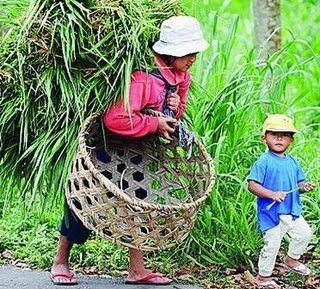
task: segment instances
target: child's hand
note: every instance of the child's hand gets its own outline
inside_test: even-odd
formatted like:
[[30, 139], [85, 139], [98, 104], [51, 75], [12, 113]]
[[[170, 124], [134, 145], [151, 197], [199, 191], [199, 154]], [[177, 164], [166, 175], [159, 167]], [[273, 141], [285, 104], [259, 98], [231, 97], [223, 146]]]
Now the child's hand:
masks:
[[173, 92], [168, 98], [167, 100], [167, 104], [168, 108], [169, 108], [174, 111], [177, 111], [178, 108], [180, 103], [180, 96], [175, 92]]
[[306, 182], [305, 184], [304, 182], [303, 188], [302, 188], [304, 192], [308, 192], [313, 190], [316, 186], [313, 182]]
[[284, 201], [284, 200], [286, 197], [286, 192], [280, 191], [276, 191], [278, 192], [274, 192], [272, 195], [272, 200], [277, 201], [275, 202], [280, 202]]
[[177, 124], [177, 120], [173, 118], [163, 117], [158, 117], [159, 124], [158, 126], [158, 130], [166, 139], [171, 140], [173, 140], [172, 139], [169, 134], [174, 132], [175, 130], [175, 125]]

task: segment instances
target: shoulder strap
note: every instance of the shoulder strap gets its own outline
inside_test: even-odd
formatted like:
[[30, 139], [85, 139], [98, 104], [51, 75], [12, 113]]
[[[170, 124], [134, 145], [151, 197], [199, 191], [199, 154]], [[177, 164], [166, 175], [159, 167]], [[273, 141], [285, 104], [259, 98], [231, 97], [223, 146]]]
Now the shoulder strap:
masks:
[[166, 83], [167, 83], [166, 79], [163, 77], [158, 68], [153, 69], [150, 73], [152, 75], [160, 79]]
[[[178, 137], [179, 141], [179, 145], [183, 147], [187, 152], [188, 153], [187, 158], [188, 160], [191, 155], [192, 151], [192, 145], [195, 139], [195, 134], [192, 132], [188, 131], [188, 130], [185, 124], [180, 122], [178, 128], [179, 129], [176, 129], [175, 133]], [[167, 99], [168, 95], [177, 90], [177, 86], [173, 86], [169, 84], [165, 78], [162, 75], [158, 69], [155, 69], [150, 72], [150, 74], [162, 80], [165, 84], [166, 90], [166, 94], [165, 98]], [[174, 118], [176, 113], [166, 106], [166, 100], [164, 103], [163, 109], [163, 113], [166, 115]]]
[[175, 112], [169, 108], [167, 106], [166, 101], [169, 95], [177, 90], [177, 87], [178, 86], [169, 84], [167, 80], [163, 77], [158, 68], [154, 68], [150, 73], [152, 75], [163, 81], [165, 83], [166, 93], [165, 95], [165, 99], [162, 111], [164, 114], [173, 118], [175, 117]]

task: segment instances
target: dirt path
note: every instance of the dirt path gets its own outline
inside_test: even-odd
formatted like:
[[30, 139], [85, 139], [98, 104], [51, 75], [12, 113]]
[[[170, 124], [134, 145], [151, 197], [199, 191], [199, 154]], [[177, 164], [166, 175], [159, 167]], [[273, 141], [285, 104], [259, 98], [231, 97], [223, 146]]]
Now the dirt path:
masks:
[[198, 286], [175, 284], [169, 285], [167, 286], [127, 285], [123, 283], [123, 279], [108, 278], [104, 278], [96, 276], [76, 275], [79, 282], [79, 285], [69, 286], [56, 286], [52, 284], [49, 278], [49, 273], [45, 271], [32, 270], [19, 268], [8, 265], [2, 265], [0, 268], [0, 289], [73, 289], [105, 289], [109, 288], [116, 289], [145, 289], [149, 288], [166, 289], [198, 289], [202, 288]]

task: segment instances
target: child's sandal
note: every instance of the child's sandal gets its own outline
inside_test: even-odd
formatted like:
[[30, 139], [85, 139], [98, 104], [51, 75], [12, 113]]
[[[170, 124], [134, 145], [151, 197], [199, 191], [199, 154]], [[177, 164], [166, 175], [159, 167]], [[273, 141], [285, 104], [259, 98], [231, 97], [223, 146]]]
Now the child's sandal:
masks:
[[281, 265], [285, 270], [290, 272], [294, 272], [298, 274], [306, 276], [311, 274], [311, 270], [305, 265], [303, 263], [299, 262], [299, 264], [293, 267], [288, 266], [287, 264], [283, 262]]

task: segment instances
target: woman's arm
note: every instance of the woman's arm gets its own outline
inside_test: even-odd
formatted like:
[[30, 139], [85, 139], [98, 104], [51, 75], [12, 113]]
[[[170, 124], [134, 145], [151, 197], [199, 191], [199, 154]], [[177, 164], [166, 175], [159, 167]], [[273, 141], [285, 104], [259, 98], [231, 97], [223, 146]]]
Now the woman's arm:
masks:
[[146, 135], [157, 131], [159, 122], [157, 117], [142, 113], [143, 108], [145, 108], [148, 103], [150, 96], [150, 90], [152, 89], [150, 80], [144, 72], [135, 72], [132, 77], [130, 85], [129, 96], [129, 107], [125, 108], [123, 101], [121, 101], [111, 106], [104, 114], [103, 118], [105, 126], [111, 131], [124, 136], [135, 137], [142, 137]]
[[169, 134], [174, 132], [174, 127], [177, 119], [170, 118], [166, 118], [159, 116], [153, 116], [143, 113], [142, 110], [150, 105], [150, 99], [152, 94], [153, 84], [151, 80], [146, 73], [137, 71], [133, 75], [129, 92], [129, 106], [127, 110], [125, 107], [123, 101], [121, 101], [111, 106], [104, 114], [103, 118], [105, 126], [111, 131], [117, 134], [130, 137], [142, 137], [148, 134], [154, 133], [158, 130], [166, 139], [171, 139]]

